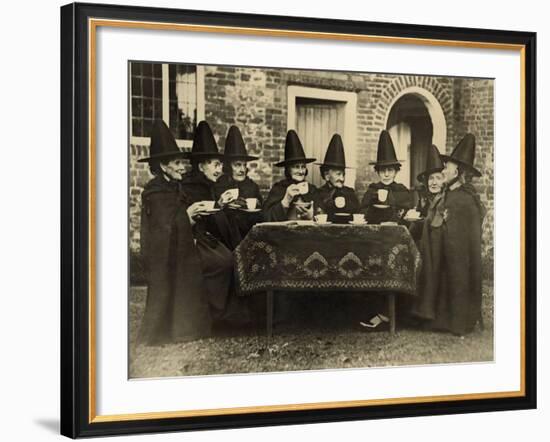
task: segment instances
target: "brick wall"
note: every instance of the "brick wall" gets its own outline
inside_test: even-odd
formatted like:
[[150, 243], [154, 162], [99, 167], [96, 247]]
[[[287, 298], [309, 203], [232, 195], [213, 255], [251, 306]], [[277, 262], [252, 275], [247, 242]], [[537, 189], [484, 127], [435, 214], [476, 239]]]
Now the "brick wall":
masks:
[[[466, 131], [476, 135], [478, 145], [476, 163], [485, 175], [474, 183], [482, 195], [482, 199], [489, 210], [484, 227], [484, 255], [492, 259], [493, 203], [493, 86], [492, 80], [481, 80], [440, 77], [289, 70], [207, 66], [205, 70], [205, 118], [211, 126], [220, 149], [224, 147], [226, 134], [231, 124], [237, 125], [241, 130], [249, 152], [261, 158], [257, 161], [250, 163], [250, 177], [260, 184], [262, 192], [267, 193], [274, 182], [281, 179], [283, 171], [272, 165], [284, 156], [284, 144], [287, 128], [287, 86], [296, 85], [340, 91], [355, 92], [357, 96], [356, 146], [358, 163], [356, 185], [357, 194], [361, 197], [369, 183], [377, 179], [369, 162], [376, 158], [376, 149], [380, 131], [385, 128], [387, 118], [393, 102], [404, 90], [414, 87], [432, 94], [442, 108], [447, 128], [447, 146], [437, 146], [449, 153]], [[139, 251], [139, 227], [140, 193], [143, 186], [151, 177], [145, 164], [135, 162], [138, 158], [147, 156], [148, 146], [131, 145], [130, 222], [131, 250]]]

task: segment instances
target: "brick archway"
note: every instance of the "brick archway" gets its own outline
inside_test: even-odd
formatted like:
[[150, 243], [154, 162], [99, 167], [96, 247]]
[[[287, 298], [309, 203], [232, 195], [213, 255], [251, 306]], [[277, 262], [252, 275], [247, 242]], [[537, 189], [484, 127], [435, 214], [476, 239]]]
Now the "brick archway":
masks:
[[433, 143], [437, 145], [441, 152], [445, 152], [449, 140], [452, 109], [452, 98], [441, 84], [437, 80], [432, 77], [414, 76], [400, 76], [392, 81], [386, 88], [379, 100], [375, 112], [375, 120], [383, 124], [382, 128], [386, 128], [387, 122], [392, 108], [399, 98], [409, 93], [413, 94], [422, 99], [431, 117], [434, 124], [434, 128]]

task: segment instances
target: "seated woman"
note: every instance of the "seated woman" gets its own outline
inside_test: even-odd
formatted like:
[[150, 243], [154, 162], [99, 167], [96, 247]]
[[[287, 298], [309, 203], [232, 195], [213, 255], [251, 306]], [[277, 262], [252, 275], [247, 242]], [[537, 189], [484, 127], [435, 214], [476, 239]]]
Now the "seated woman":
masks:
[[[225, 191], [217, 199], [214, 186], [216, 182], [222, 174], [222, 166], [223, 154], [218, 151], [217, 145], [211, 130], [207, 122], [201, 121], [197, 126], [190, 156], [192, 169], [190, 173], [183, 176], [181, 183], [182, 190], [190, 204], [195, 203], [202, 203], [201, 210], [197, 212], [193, 218], [193, 229], [197, 249], [203, 263], [203, 273], [206, 277], [207, 288], [210, 294], [209, 301], [214, 319], [222, 320], [233, 325], [244, 324], [249, 321], [249, 313], [245, 304], [236, 298], [233, 285], [233, 272], [234, 262], [231, 250], [238, 245], [241, 239], [239, 231], [236, 225], [230, 223], [223, 209], [227, 204], [233, 201], [234, 197], [230, 191]], [[211, 208], [204, 207], [205, 203], [215, 206]]]
[[371, 224], [379, 224], [383, 222], [400, 222], [404, 211], [413, 208], [414, 204], [411, 193], [404, 185], [396, 182], [395, 179], [397, 174], [401, 168], [401, 162], [397, 159], [393, 143], [390, 134], [384, 129], [380, 134], [377, 153], [377, 160], [370, 163], [374, 168], [381, 181], [370, 183], [361, 203], [361, 207], [367, 221]]
[[197, 127], [190, 155], [192, 170], [182, 178], [182, 188], [191, 202], [208, 201], [214, 205], [207, 213], [203, 213], [201, 217], [197, 218], [197, 224], [194, 229], [201, 232], [207, 232], [220, 241], [232, 251], [242, 239], [237, 226], [229, 222], [225, 213], [221, 210], [229, 203], [233, 202], [234, 197], [230, 191], [223, 192], [218, 197], [215, 186], [218, 180], [222, 175], [222, 162], [225, 156], [220, 153], [210, 127], [206, 121], [201, 121]]
[[258, 157], [248, 155], [242, 136], [237, 126], [231, 126], [228, 132], [225, 143], [224, 156], [223, 174], [217, 181], [215, 185], [216, 197], [219, 198], [225, 192], [229, 190], [238, 190], [238, 196], [236, 200], [228, 204], [226, 212], [230, 222], [237, 225], [242, 238], [244, 238], [251, 228], [257, 223], [261, 222], [263, 218], [260, 210], [263, 200], [258, 184], [247, 176], [248, 171], [247, 162], [251, 161], [258, 160]]
[[286, 178], [274, 184], [266, 199], [263, 208], [264, 219], [267, 221], [279, 221], [303, 219], [311, 220], [316, 212], [315, 211], [319, 206], [316, 196], [317, 191], [316, 187], [305, 180], [308, 173], [306, 165], [317, 160], [314, 158], [306, 158], [302, 145], [297, 134], [294, 130], [289, 130], [286, 137], [285, 148], [285, 159], [275, 164], [276, 167], [285, 167], [285, 176]]
[[[153, 127], [151, 136], [150, 157], [138, 160], [149, 163], [150, 170], [154, 176], [146, 185], [142, 194], [141, 226], [140, 235], [141, 254], [145, 268], [147, 283], [147, 294], [145, 311], [140, 330], [139, 339], [143, 344], [154, 345], [194, 339], [210, 335], [211, 325], [209, 302], [212, 283], [209, 279], [208, 264], [195, 244], [196, 236], [192, 226], [194, 218], [201, 210], [201, 203], [191, 203], [181, 191], [180, 181], [185, 170], [184, 153], [180, 151], [169, 129], [163, 121], [157, 121]], [[228, 282], [232, 272], [231, 260], [225, 260], [218, 270]], [[220, 292], [227, 292], [227, 283], [218, 287]]]

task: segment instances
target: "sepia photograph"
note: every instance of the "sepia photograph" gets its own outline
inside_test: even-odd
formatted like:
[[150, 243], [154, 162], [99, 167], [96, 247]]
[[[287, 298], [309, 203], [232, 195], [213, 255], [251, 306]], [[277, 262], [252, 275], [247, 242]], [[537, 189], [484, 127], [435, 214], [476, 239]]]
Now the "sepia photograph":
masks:
[[129, 149], [129, 378], [143, 378], [486, 362], [493, 361], [493, 180], [494, 116], [493, 79], [361, 72], [348, 72], [141, 61], [128, 63]]

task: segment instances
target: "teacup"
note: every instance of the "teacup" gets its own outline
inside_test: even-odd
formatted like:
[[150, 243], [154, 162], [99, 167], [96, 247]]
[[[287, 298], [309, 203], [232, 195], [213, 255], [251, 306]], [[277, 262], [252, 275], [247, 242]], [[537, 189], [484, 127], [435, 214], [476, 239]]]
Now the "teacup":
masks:
[[247, 198], [245, 199], [247, 207], [248, 210], [252, 210], [256, 209], [257, 201], [257, 199], [255, 198]]
[[212, 210], [214, 208], [215, 202], [216, 201], [202, 201], [202, 203], [205, 209], [208, 210]]
[[315, 216], [315, 221], [320, 224], [323, 224], [328, 222], [328, 215], [326, 214], [319, 214]]
[[232, 188], [234, 189], [230, 189], [226, 191], [231, 195], [232, 199], [233, 200], [237, 199], [239, 195], [239, 189], [237, 188]]
[[378, 192], [378, 199], [380, 202], [384, 202], [387, 200], [388, 194], [388, 190], [384, 189], [379, 189]]
[[340, 196], [338, 198], [337, 196], [334, 200], [335, 207], [340, 209], [344, 207], [345, 207], [346, 202], [344, 197]]
[[308, 182], [304, 181], [298, 184], [297, 185], [299, 189], [300, 194], [304, 195], [308, 193], [309, 189]]
[[360, 224], [365, 223], [365, 215], [363, 214], [353, 214], [353, 223]]

